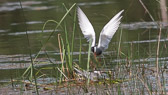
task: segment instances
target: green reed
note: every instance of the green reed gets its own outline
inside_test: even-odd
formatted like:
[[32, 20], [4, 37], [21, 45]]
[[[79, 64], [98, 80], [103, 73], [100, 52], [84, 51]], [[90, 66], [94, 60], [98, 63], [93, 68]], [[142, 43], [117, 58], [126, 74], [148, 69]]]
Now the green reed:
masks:
[[[36, 73], [35, 70], [35, 65], [40, 63], [41, 62], [36, 62], [37, 58], [38, 58], [41, 51], [44, 50], [47, 45], [48, 42], [53, 34], [55, 33], [56, 29], [60, 28], [64, 31], [62, 34], [58, 34], [60, 54], [61, 60], [61, 67], [52, 67], [59, 71], [59, 79], [61, 84], [62, 77], [68, 79], [73, 76], [73, 60], [74, 44], [74, 40], [76, 29], [76, 8], [73, 16], [73, 28], [72, 32], [71, 32], [67, 29], [67, 25], [66, 21], [64, 21], [66, 18], [70, 13], [74, 7], [75, 7], [76, 3], [74, 4], [68, 9], [64, 3], [61, 5], [63, 5], [66, 11], [66, 12], [59, 22], [54, 20], [49, 20], [44, 23], [42, 30], [42, 32], [44, 31], [46, 26], [49, 23], [53, 23], [53, 21], [56, 25], [56, 26], [53, 31], [49, 36], [47, 40], [43, 43], [41, 48], [37, 54], [34, 59], [32, 59], [31, 54], [31, 49], [30, 52], [30, 56], [32, 60], [31, 64], [30, 65], [25, 71], [22, 76], [23, 76], [23, 78], [28, 77], [31, 82], [33, 82], [33, 78], [35, 83], [36, 88], [36, 92], [38, 95], [37, 82], [36, 78], [37, 79], [45, 75], [42, 75], [37, 77], [41, 70], [49, 69], [53, 69], [47, 67], [39, 69]], [[115, 72], [117, 72], [116, 75], [119, 75], [115, 78], [120, 78], [124, 81], [125, 80], [125, 76], [130, 76], [130, 78], [127, 82], [128, 85], [126, 86], [131, 87], [131, 86], [135, 87], [129, 91], [131, 91], [131, 90], [135, 91], [138, 90], [137, 92], [145, 94], [144, 92], [140, 92], [142, 87], [144, 87], [144, 89], [147, 89], [148, 94], [151, 95], [152, 95], [152, 92], [160, 93], [159, 90], [154, 91], [152, 88], [153, 88], [153, 85], [151, 84], [149, 79], [146, 78], [149, 77], [145, 75], [144, 72], [148, 70], [148, 68], [137, 66], [137, 67], [132, 65], [135, 63], [131, 63], [127, 62], [124, 64], [123, 64], [120, 62], [118, 62], [117, 67]], [[127, 55], [121, 51], [122, 31], [122, 29], [121, 29], [117, 52], [117, 59], [120, 59], [120, 57], [122, 54], [126, 60], [130, 61], [134, 58], [131, 56], [135, 55], [132, 53], [137, 52], [132, 50], [131, 50], [133, 46], [130, 43], [130, 47], [128, 50], [128, 55]], [[123, 94], [125, 92], [121, 89], [124, 89], [124, 86], [121, 86], [121, 82], [120, 84], [110, 83], [113, 87], [113, 85], [116, 85], [117, 93], [119, 95]], [[87, 71], [89, 71], [90, 67], [89, 68], [90, 60], [91, 46], [91, 42], [89, 42], [89, 45], [87, 59]], [[158, 86], [157, 88], [159, 88], [165, 92], [166, 94], [166, 80], [163, 79], [165, 79], [164, 76], [162, 76], [163, 82], [161, 86], [161, 87]], [[82, 47], [81, 38], [80, 40], [79, 59], [79, 64], [81, 64], [81, 53]], [[158, 71], [160, 68], [160, 63], [158, 59], [156, 62], [157, 70], [157, 74], [159, 73]], [[158, 46], [157, 51], [158, 55], [160, 53], [159, 49], [160, 45], [160, 38], [158, 38]], [[149, 51], [150, 57], [152, 49], [152, 45], [148, 45], [150, 46]], [[140, 48], [139, 42], [138, 44], [138, 56], [140, 59], [139, 50], [140, 52], [139, 46]], [[26, 33], [27, 37], [29, 46], [30, 48], [29, 38], [27, 32]], [[151, 14], [148, 11], [148, 13], [153, 21], [155, 21], [154, 20]], [[141, 82], [142, 86], [136, 84], [137, 81]], [[68, 35], [69, 35], [69, 33], [72, 33], [72, 38], [70, 39]], [[65, 69], [66, 70], [67, 70], [69, 76], [67, 77]], [[145, 61], [139, 64], [146, 65], [145, 62]], [[110, 75], [110, 82], [113, 80], [111, 77], [113, 75]], [[159, 85], [161, 84], [158, 80], [156, 85]], [[144, 4], [142, 4], [144, 8], [145, 9], [147, 10]], [[99, 93], [96, 87], [96, 93], [99, 94]], [[65, 35], [65, 38], [61, 38], [63, 37], [60, 35]], [[135, 92], [131, 92], [131, 95], [132, 94], [136, 94]], [[161, 36], [161, 29], [160, 32], [158, 35]], [[89, 80], [90, 81], [88, 78], [87, 84], [89, 84]], [[124, 65], [128, 65], [127, 64], [131, 66], [129, 67]], [[150, 39], [150, 33], [149, 35], [149, 41]], [[143, 2], [140, 0], [138, 1], [141, 1], [141, 3]], [[164, 52], [163, 50], [160, 52]], [[163, 73], [165, 72], [163, 69]], [[133, 75], [129, 74], [132, 73]], [[113, 89], [114, 87], [110, 88]], [[64, 23], [64, 24], [61, 23], [65, 22]], [[159, 56], [156, 57], [159, 58]], [[87, 90], [89, 88], [88, 86]], [[111, 92], [114, 93], [116, 92]], [[141, 69], [142, 67], [142, 71]]]
[[72, 75], [73, 69], [73, 55], [74, 41], [74, 37], [76, 29], [76, 11], [75, 9], [73, 20], [73, 26], [72, 35], [71, 42], [70, 44], [69, 37], [70, 36], [68, 36], [70, 32], [67, 30], [66, 22], [65, 21], [64, 27], [65, 37], [66, 43], [63, 44], [66, 46], [66, 51], [67, 51], [65, 59], [66, 59], [66, 63], [68, 67], [67, 67], [70, 74], [71, 75]]
[[[89, 43], [88, 52], [87, 65], [87, 71], [89, 72], [90, 63], [89, 65], [90, 62], [90, 58], [91, 50], [91, 44], [92, 40], [90, 40]], [[89, 85], [90, 79], [90, 75], [88, 75], [87, 85]]]
[[[43, 32], [44, 31], [47, 24], [52, 22], [53, 24], [53, 21], [56, 25], [55, 29], [51, 33], [47, 39], [42, 46], [37, 54], [34, 59], [32, 58], [31, 57], [32, 61], [30, 65], [24, 72], [22, 76], [25, 79], [26, 76], [32, 83], [34, 79], [35, 83], [36, 91], [37, 95], [39, 95], [39, 93], [37, 87], [37, 77], [36, 77], [41, 70], [48, 69], [52, 69], [50, 68], [42, 68], [37, 71], [35, 75], [35, 67], [33, 67], [37, 64], [39, 64], [39, 62], [36, 62], [36, 60], [39, 56], [41, 51], [44, 50], [47, 44], [51, 37], [60, 26], [62, 30], [62, 26], [61, 25], [64, 20], [68, 15], [72, 9], [76, 4], [75, 2], [66, 12], [59, 22], [58, 22], [54, 20], [49, 20], [45, 22], [42, 29], [42, 34]], [[73, 44], [70, 51], [70, 46], [68, 41], [67, 38], [67, 34], [66, 25], [65, 27], [64, 31], [65, 29], [66, 40], [67, 48], [66, 48], [68, 52], [68, 59], [69, 61], [65, 63], [68, 63], [68, 66], [69, 70], [72, 70], [72, 60], [73, 62], [72, 57], [73, 59], [71, 52], [73, 52]], [[63, 72], [63, 65], [66, 53], [65, 52], [64, 46], [65, 42], [64, 44], [62, 38], [61, 40], [62, 48], [61, 48], [63, 51], [63, 58], [61, 59], [62, 61], [61, 72]], [[74, 41], [74, 37], [75, 27], [76, 16], [75, 15], [74, 20], [73, 36], [72, 41]], [[62, 77], [63, 73], [60, 73], [60, 78]], [[40, 35], [41, 37], [43, 36], [41, 35]], [[39, 77], [41, 77], [40, 75]], [[76, 12], [75, 14], [76, 15]]]
[[[26, 31], [26, 35], [28, 46], [29, 53], [31, 61], [31, 76], [30, 74], [31, 78], [30, 76], [31, 80], [34, 76], [35, 84], [36, 94], [39, 95], [38, 89], [37, 86], [37, 82], [35, 74], [34, 64], [32, 56], [31, 46], [30, 43], [29, 36], [27, 32], [28, 31], [26, 23], [26, 17], [25, 19], [24, 9], [23, 9], [21, 0], [19, 0], [20, 6], [22, 10], [23, 16], [23, 17], [25, 21], [24, 23]], [[32, 80], [31, 81], [32, 83]]]

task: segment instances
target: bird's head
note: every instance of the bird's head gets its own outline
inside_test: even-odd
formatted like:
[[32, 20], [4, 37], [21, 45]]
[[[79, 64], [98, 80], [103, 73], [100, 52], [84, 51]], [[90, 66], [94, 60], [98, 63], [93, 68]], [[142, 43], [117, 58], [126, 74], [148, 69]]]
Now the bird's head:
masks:
[[97, 56], [102, 54], [102, 50], [99, 48], [96, 47], [98, 46], [93, 46], [95, 47], [91, 47], [91, 50], [94, 54], [95, 55]]

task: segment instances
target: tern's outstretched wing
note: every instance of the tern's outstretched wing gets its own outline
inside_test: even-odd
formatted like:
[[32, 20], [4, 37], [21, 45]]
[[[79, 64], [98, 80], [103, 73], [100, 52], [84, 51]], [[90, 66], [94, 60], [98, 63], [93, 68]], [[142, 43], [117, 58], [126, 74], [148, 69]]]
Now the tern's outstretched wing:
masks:
[[122, 18], [121, 13], [125, 10], [120, 11], [118, 14], [117, 14], [105, 25], [100, 34], [98, 46], [98, 48], [102, 49], [103, 51], [108, 48], [109, 43], [111, 40], [113, 36], [117, 30], [119, 26], [121, 18]]
[[78, 7], [77, 9], [77, 13], [78, 17], [79, 25], [85, 38], [87, 38], [88, 42], [91, 40], [92, 40], [92, 47], [95, 46], [95, 33], [92, 25], [82, 10]]

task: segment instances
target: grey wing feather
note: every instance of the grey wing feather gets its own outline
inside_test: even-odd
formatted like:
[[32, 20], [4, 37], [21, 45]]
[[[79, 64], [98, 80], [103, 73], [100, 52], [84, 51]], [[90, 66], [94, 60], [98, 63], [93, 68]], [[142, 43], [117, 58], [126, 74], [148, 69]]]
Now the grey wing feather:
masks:
[[124, 10], [121, 11], [117, 14], [105, 25], [100, 34], [98, 46], [99, 49], [100, 47], [103, 51], [107, 49], [110, 42], [113, 36], [117, 30], [119, 26], [119, 25], [121, 22], [120, 21], [122, 17], [121, 14]]
[[84, 36], [87, 40], [89, 42], [91, 39], [92, 41], [92, 46], [95, 46], [95, 33], [92, 25], [82, 10], [78, 7], [77, 9], [77, 13], [78, 17], [79, 25]]

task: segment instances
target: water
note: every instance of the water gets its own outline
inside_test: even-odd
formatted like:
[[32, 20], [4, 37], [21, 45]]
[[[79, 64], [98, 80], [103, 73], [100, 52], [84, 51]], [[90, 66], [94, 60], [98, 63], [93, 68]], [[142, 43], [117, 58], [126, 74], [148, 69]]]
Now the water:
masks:
[[[124, 9], [123, 17], [122, 22], [118, 31], [113, 38], [110, 44], [108, 50], [100, 57], [105, 59], [106, 63], [110, 65], [110, 66], [118, 62], [126, 62], [125, 57], [118, 59], [117, 54], [118, 46], [120, 35], [122, 30], [121, 51], [125, 54], [131, 57], [132, 62], [137, 63], [155, 63], [156, 59], [156, 48], [158, 40], [158, 35], [160, 30], [158, 25], [161, 25], [162, 33], [160, 41], [160, 45], [159, 60], [163, 65], [168, 63], [168, 58], [168, 51], [167, 47], [168, 43], [167, 27], [167, 23], [161, 22], [158, 16], [160, 10], [156, 7], [158, 3], [149, 3], [153, 0], [144, 1], [152, 15], [155, 20], [156, 21], [152, 21], [149, 15], [145, 11], [139, 1], [131, 0], [127, 1], [113, 0], [95, 0], [91, 1], [87, 0], [81, 0], [76, 3], [82, 8], [85, 13], [91, 22], [95, 30], [97, 39], [97, 43], [98, 41], [99, 34], [104, 25], [117, 13], [121, 10]], [[0, 3], [0, 71], [1, 75], [0, 80], [10, 79], [12, 77], [10, 76], [17, 77], [20, 75], [19, 70], [24, 71], [23, 69], [29, 66], [30, 61], [30, 52], [28, 48], [29, 47], [27, 39], [26, 32], [27, 31], [29, 38], [31, 49], [33, 59], [39, 51], [41, 47], [41, 41], [45, 41], [56, 26], [54, 23], [48, 23], [46, 27], [43, 34], [41, 34], [43, 25], [47, 20], [53, 20], [60, 21], [61, 17], [64, 15], [65, 11], [61, 1], [51, 0], [26, 1], [22, 1], [23, 10], [22, 10], [19, 2], [12, 0], [2, 0]], [[47, 45], [46, 51], [50, 57], [51, 61], [56, 64], [60, 64], [59, 49], [58, 45], [57, 34], [60, 33], [64, 38], [64, 32], [59, 28], [53, 36]], [[74, 56], [74, 61], [78, 62], [80, 38], [82, 42], [82, 61], [85, 65], [87, 58], [88, 44], [81, 33], [78, 25], [75, 33]], [[70, 36], [71, 36], [73, 27], [72, 22], [73, 20], [71, 16], [68, 16], [64, 23], [66, 23]], [[46, 56], [44, 50], [36, 61], [45, 62], [49, 62]], [[64, 4], [69, 8], [74, 2], [69, 2]], [[45, 63], [41, 65], [46, 65]], [[73, 12], [70, 13], [73, 15]]]

